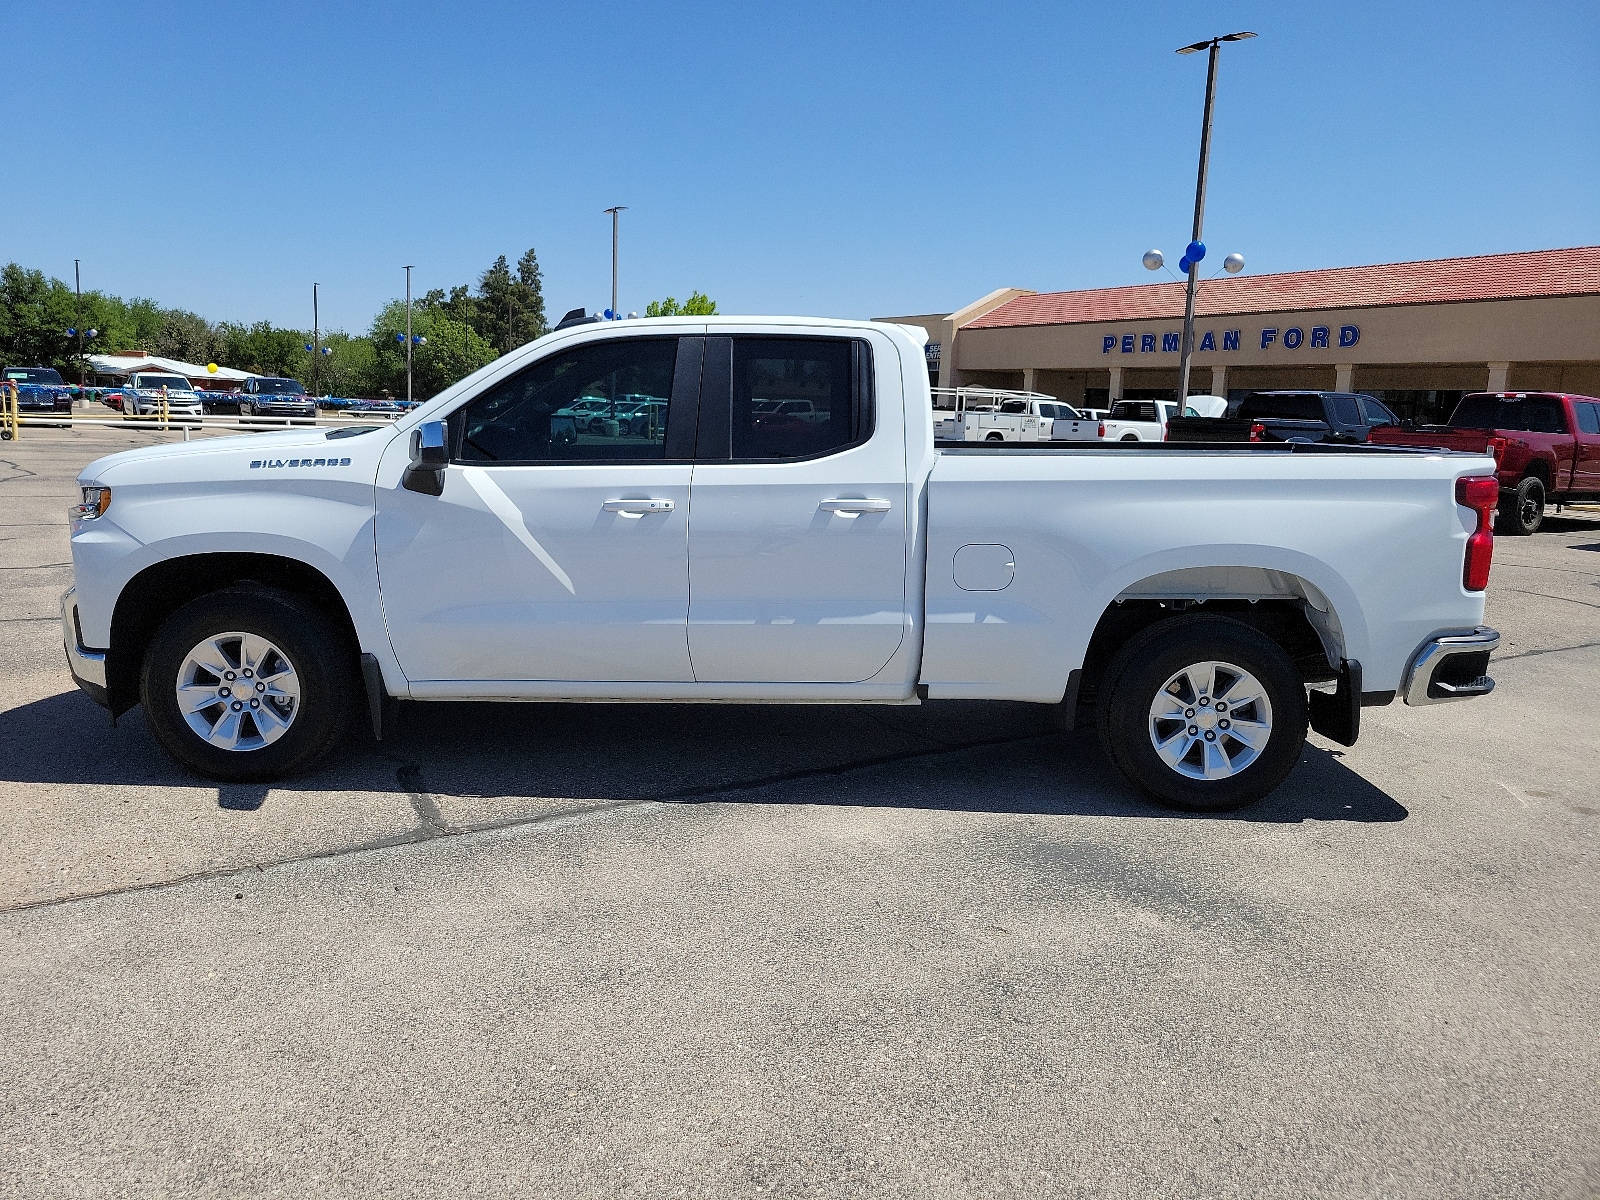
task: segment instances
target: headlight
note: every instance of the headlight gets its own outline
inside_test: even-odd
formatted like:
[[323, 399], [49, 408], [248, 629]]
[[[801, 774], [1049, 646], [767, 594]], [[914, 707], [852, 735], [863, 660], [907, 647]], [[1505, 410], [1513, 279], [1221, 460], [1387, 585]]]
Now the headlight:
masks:
[[112, 493], [110, 487], [96, 486], [82, 486], [82, 503], [69, 510], [69, 515], [80, 520], [96, 520], [105, 513], [110, 505]]

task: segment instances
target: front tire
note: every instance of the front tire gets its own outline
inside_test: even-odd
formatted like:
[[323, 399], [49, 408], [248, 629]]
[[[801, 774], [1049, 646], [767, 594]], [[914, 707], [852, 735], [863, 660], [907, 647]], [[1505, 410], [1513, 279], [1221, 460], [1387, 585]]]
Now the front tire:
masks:
[[1252, 627], [1224, 616], [1179, 617], [1151, 626], [1130, 640], [1112, 660], [1100, 689], [1098, 729], [1105, 755], [1129, 781], [1163, 805], [1191, 812], [1227, 812], [1255, 802], [1279, 786], [1299, 760], [1308, 722], [1305, 687], [1294, 665], [1282, 648]]
[[1542, 523], [1546, 500], [1545, 488], [1542, 480], [1536, 476], [1528, 476], [1520, 481], [1514, 489], [1502, 493], [1499, 509], [1499, 518], [1496, 523], [1496, 532], [1511, 536], [1526, 536], [1534, 534]]
[[152, 734], [170, 756], [201, 775], [225, 782], [263, 782], [312, 767], [345, 736], [358, 693], [352, 647], [329, 616], [299, 596], [273, 589], [238, 586], [200, 597], [174, 612], [156, 633], [145, 656], [140, 693]]

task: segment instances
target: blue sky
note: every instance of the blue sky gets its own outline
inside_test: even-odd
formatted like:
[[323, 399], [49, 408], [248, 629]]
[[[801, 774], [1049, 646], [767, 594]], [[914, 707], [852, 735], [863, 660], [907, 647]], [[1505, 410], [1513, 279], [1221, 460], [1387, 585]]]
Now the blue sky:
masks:
[[1251, 272], [1600, 243], [1600, 16], [1593, 0], [1570, 3], [1004, 3], [470, 3], [124, 3], [11, 4], [0, 22], [9, 62], [0, 144], [6, 169], [0, 255], [71, 281], [73, 257], [84, 259], [85, 284], [226, 318], [309, 324], [311, 282], [321, 283], [324, 325], [362, 331], [414, 262], [416, 290], [470, 281], [496, 256], [538, 247], [550, 313], [609, 302], [609, 204], [623, 204], [622, 307], [703, 289], [727, 312], [863, 316], [950, 310], [1002, 285], [1054, 290], [1150, 281], [1138, 258], [1151, 245], [1177, 259], [1188, 233], [1206, 61], [1173, 48], [1215, 33], [1252, 28], [1259, 38], [1223, 51], [1206, 238], [1216, 255], [1241, 250]]

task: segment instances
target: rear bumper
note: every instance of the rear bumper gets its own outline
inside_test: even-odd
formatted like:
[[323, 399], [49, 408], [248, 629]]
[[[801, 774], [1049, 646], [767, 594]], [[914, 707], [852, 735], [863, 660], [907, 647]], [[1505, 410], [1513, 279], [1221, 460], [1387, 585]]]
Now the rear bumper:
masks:
[[86, 648], [82, 643], [75, 592], [73, 587], [62, 596], [60, 607], [65, 655], [74, 683], [101, 707], [110, 707], [107, 688], [106, 651]]
[[1494, 687], [1494, 680], [1487, 675], [1490, 654], [1499, 644], [1499, 632], [1486, 627], [1478, 627], [1470, 632], [1436, 636], [1423, 643], [1414, 654], [1403, 678], [1401, 692], [1407, 705], [1435, 704], [1487, 695]]

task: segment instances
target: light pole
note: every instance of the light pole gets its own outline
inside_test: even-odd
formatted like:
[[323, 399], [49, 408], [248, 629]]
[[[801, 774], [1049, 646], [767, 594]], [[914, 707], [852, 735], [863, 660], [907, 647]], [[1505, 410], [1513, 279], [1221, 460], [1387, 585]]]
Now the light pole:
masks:
[[1235, 32], [1180, 48], [1176, 53], [1185, 55], [1209, 49], [1208, 73], [1204, 108], [1192, 237], [1180, 264], [1187, 276], [1185, 306], [1177, 402], [1180, 407], [1186, 402], [1194, 343], [1194, 310], [1199, 277], [1199, 264], [1205, 253], [1202, 232], [1217, 65], [1221, 43], [1240, 41], [1255, 37], [1254, 32]]
[[407, 400], [408, 406], [412, 401], [412, 371], [413, 349], [411, 313], [412, 304], [411, 299], [411, 277], [412, 265], [406, 265], [406, 335], [405, 340], [406, 352]]
[[331, 354], [331, 349], [320, 346], [320, 328], [318, 294], [318, 284], [314, 282], [313, 287], [314, 341], [310, 344], [305, 344], [305, 348], [312, 356], [310, 372], [313, 398], [317, 395], [318, 364], [321, 357]]
[[619, 233], [619, 216], [621, 211], [626, 211], [626, 206], [614, 206], [603, 211], [612, 215], [612, 276], [611, 305], [607, 315], [611, 319], [617, 319], [620, 315], [618, 308], [618, 255]]
[[86, 378], [82, 313], [81, 283], [80, 260], [75, 258], [74, 262], [75, 270], [75, 281], [78, 348], [78, 353], [80, 368], [80, 394], [85, 385]]

